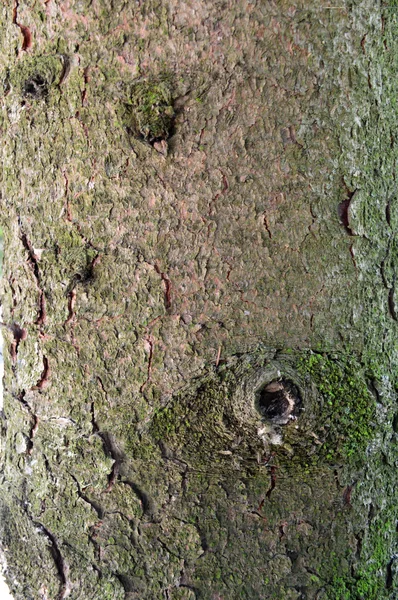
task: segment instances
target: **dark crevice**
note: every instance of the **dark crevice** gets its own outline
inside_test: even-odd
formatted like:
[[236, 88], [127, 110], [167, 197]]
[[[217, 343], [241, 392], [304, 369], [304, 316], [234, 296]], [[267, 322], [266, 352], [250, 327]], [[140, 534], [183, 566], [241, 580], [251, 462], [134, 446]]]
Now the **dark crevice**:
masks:
[[[72, 303], [73, 293], [78, 285], [84, 286], [93, 282], [95, 277], [95, 266], [101, 261], [101, 256], [98, 252], [85, 268], [81, 272], [75, 273], [70, 282], [67, 288], [66, 293], [68, 297], [68, 302], [69, 316], [66, 322], [69, 322], [69, 318], [73, 309]], [[87, 247], [93, 247], [88, 242], [84, 239]], [[75, 298], [73, 299], [73, 306], [75, 302]]]
[[352, 230], [350, 226], [349, 219], [349, 207], [352, 199], [357, 190], [351, 191], [345, 186], [348, 197], [338, 205], [338, 215], [341, 223], [344, 227], [350, 236], [354, 236], [354, 232]]
[[392, 198], [391, 196], [388, 200], [388, 201], [385, 208], [385, 212], [386, 220], [388, 225], [391, 226], [391, 204]]
[[157, 540], [164, 550], [170, 555], [175, 557], [180, 560], [184, 559], [183, 558], [182, 556], [171, 550], [170, 550], [164, 541], [158, 537]]
[[76, 302], [76, 298], [77, 294], [75, 289], [72, 289], [68, 294], [68, 316], [64, 324], [64, 326], [68, 324], [74, 320], [75, 314], [74, 307]]
[[121, 584], [123, 588], [126, 593], [134, 592], [138, 591], [135, 586], [134, 583], [133, 579], [124, 574], [118, 573], [114, 573], [114, 574]]
[[95, 408], [94, 401], [92, 401], [91, 404], [90, 409], [91, 417], [92, 431], [93, 433], [97, 433], [99, 432], [99, 428], [96, 422], [95, 417]]
[[110, 493], [112, 490], [119, 476], [120, 464], [120, 462], [116, 460], [113, 465], [110, 473], [108, 476], [108, 484], [106, 489], [105, 490], [106, 493]]
[[71, 587], [67, 576], [69, 569], [64, 560], [62, 555], [55, 535], [41, 523], [32, 519], [32, 523], [39, 528], [39, 529], [47, 538], [50, 542], [50, 549], [61, 583], [58, 599], [62, 600], [69, 595]]
[[16, 393], [12, 393], [12, 397], [22, 404], [28, 411], [33, 416], [33, 412], [31, 407], [27, 401], [25, 400], [26, 392], [27, 391], [23, 390], [17, 394]]
[[20, 218], [19, 217], [20, 238], [24, 247], [28, 254], [28, 262], [31, 267], [33, 273], [35, 278], [37, 287], [39, 292], [38, 309], [38, 316], [34, 324], [40, 325], [44, 325], [46, 321], [47, 314], [46, 313], [46, 300], [43, 288], [42, 290], [40, 273], [38, 263], [38, 258], [35, 253], [32, 245], [26, 234], [23, 230]]
[[69, 56], [65, 54], [61, 55], [62, 65], [63, 63], [62, 70], [60, 76], [59, 83], [58, 81], [58, 86], [60, 86], [65, 82], [69, 75], [71, 70], [71, 61]]
[[111, 492], [119, 476], [120, 467], [124, 459], [124, 454], [119, 450], [113, 437], [109, 432], [98, 432], [98, 434], [101, 439], [103, 443], [104, 450], [106, 455], [113, 459], [114, 463], [113, 463], [111, 471], [108, 477], [108, 483], [107, 487], [104, 491], [107, 493]]
[[297, 387], [291, 381], [285, 380], [275, 380], [268, 383], [257, 391], [256, 398], [256, 408], [264, 418], [271, 421], [276, 424], [285, 425], [291, 420], [298, 416], [301, 405], [301, 396]]
[[266, 497], [269, 499], [273, 490], [275, 489], [276, 485], [276, 471], [277, 467], [275, 466], [271, 466], [270, 469], [270, 476], [271, 482], [270, 487], [266, 493]]
[[398, 413], [396, 413], [393, 418], [392, 426], [395, 433], [398, 434]]
[[49, 91], [49, 82], [42, 77], [38, 72], [24, 82], [23, 91], [23, 96], [31, 99], [38, 100], [44, 98], [48, 95]]
[[13, 340], [10, 347], [10, 353], [13, 364], [13, 369], [15, 368], [15, 364], [17, 360], [18, 351], [20, 342], [25, 340], [28, 336], [28, 332], [26, 328], [22, 328], [16, 323], [9, 325], [5, 324], [7, 323], [0, 322], [0, 326], [4, 327], [13, 333]]
[[386, 589], [392, 589], [393, 585], [393, 575], [392, 568], [394, 561], [394, 559], [392, 559], [388, 564], [386, 570]]
[[390, 314], [392, 318], [396, 321], [398, 320], [397, 312], [396, 309], [394, 296], [395, 294], [395, 277], [394, 275], [393, 284], [393, 285], [389, 291], [388, 298], [388, 305]]
[[34, 324], [41, 325], [45, 324], [47, 315], [46, 310], [46, 299], [43, 291], [41, 291], [39, 301], [39, 314], [37, 319]]
[[355, 535], [356, 544], [356, 548], [355, 553], [357, 560], [360, 560], [362, 551], [363, 543], [363, 532], [361, 532]]
[[152, 499], [135, 483], [130, 480], [124, 479], [120, 479], [121, 483], [130, 487], [139, 499], [141, 503], [143, 512], [143, 516], [152, 517], [154, 512], [154, 504]]
[[97, 514], [97, 515], [99, 519], [103, 519], [105, 513], [104, 509], [100, 506], [100, 504], [95, 501], [90, 499], [82, 490], [79, 482], [75, 476], [71, 473], [69, 471], [69, 474], [72, 478], [76, 484], [78, 492], [79, 497], [85, 502], [91, 506]]
[[36, 384], [32, 389], [36, 389], [41, 390], [47, 387], [51, 375], [51, 371], [47, 357], [43, 355], [43, 370], [40, 378]]
[[154, 267], [157, 274], [159, 274], [164, 285], [164, 300], [165, 308], [167, 313], [170, 313], [171, 309], [171, 288], [172, 290], [171, 282], [169, 278], [165, 273], [161, 271], [159, 267], [155, 264]]
[[12, 21], [20, 30], [23, 37], [22, 50], [25, 51], [29, 49], [32, 45], [32, 36], [30, 30], [27, 26], [22, 25], [18, 20], [18, 16], [19, 0], [15, 0], [12, 13]]
[[390, 253], [391, 239], [389, 239], [388, 242], [385, 256], [381, 262], [380, 267], [380, 272], [384, 287], [387, 289], [390, 289], [390, 286], [387, 280], [385, 272], [386, 268], [386, 262], [388, 258]]
[[20, 238], [22, 242], [24, 247], [27, 251], [29, 259], [29, 264], [30, 264], [38, 284], [40, 284], [40, 275], [38, 265], [38, 260], [33, 247], [26, 234], [22, 229], [21, 222], [19, 222], [20, 227], [21, 231], [21, 235]]
[[31, 456], [33, 449], [33, 444], [34, 444], [33, 440], [38, 428], [39, 423], [39, 419], [36, 415], [32, 415], [33, 421], [33, 423], [30, 431], [29, 438], [27, 446], [27, 454]]

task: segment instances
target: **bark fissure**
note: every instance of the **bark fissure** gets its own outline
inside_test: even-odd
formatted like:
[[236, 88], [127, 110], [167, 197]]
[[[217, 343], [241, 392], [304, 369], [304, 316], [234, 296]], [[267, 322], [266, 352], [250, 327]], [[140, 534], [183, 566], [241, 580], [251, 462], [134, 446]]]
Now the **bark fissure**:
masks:
[[69, 567], [65, 562], [61, 552], [59, 544], [54, 534], [40, 522], [36, 520], [30, 514], [29, 516], [32, 522], [42, 533], [49, 540], [50, 546], [50, 552], [53, 558], [60, 582], [60, 588], [58, 596], [58, 600], [62, 600], [69, 595], [71, 588], [71, 584], [68, 577], [69, 571]]
[[20, 30], [23, 37], [22, 48], [21, 46], [22, 51], [27, 51], [32, 45], [32, 37], [30, 29], [26, 26], [22, 25], [18, 20], [18, 16], [19, 0], [14, 0], [13, 15], [13, 22]]

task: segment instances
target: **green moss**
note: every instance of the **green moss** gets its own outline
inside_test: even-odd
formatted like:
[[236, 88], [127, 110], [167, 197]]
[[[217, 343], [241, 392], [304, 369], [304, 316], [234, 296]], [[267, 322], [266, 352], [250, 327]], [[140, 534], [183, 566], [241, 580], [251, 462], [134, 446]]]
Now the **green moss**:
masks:
[[345, 355], [335, 359], [311, 352], [306, 354], [299, 359], [297, 367], [299, 372], [308, 383], [312, 382], [316, 387], [323, 401], [321, 405], [319, 417], [322, 428], [325, 432], [325, 442], [321, 449], [323, 455], [329, 462], [339, 458], [346, 460], [352, 460], [362, 456], [373, 434], [373, 421], [375, 413], [375, 401], [365, 383], [365, 374], [363, 368], [351, 357]]
[[176, 449], [184, 448], [187, 455], [198, 457], [209, 457], [218, 447], [224, 438], [226, 430], [223, 418], [226, 392], [215, 379], [203, 382], [194, 397], [186, 398], [182, 395], [178, 396], [167, 406], [156, 413], [153, 421], [151, 433], [155, 441], [165, 441]]
[[391, 535], [394, 529], [394, 524], [390, 521], [383, 523], [379, 522], [370, 527], [365, 543], [365, 547], [361, 554], [365, 552], [369, 555], [367, 560], [362, 560], [361, 565], [355, 575], [348, 571], [342, 570], [341, 564], [336, 555], [332, 556], [334, 573], [327, 598], [331, 600], [377, 600], [389, 597], [389, 592], [386, 588], [386, 578], [387, 566], [390, 559], [386, 542]]
[[60, 56], [54, 55], [46, 55], [44, 56], [31, 56], [27, 57], [12, 70], [9, 75], [9, 81], [11, 88], [23, 97], [38, 100], [46, 97], [49, 93], [51, 86], [59, 80], [62, 70], [62, 61]]
[[126, 112], [124, 118], [126, 126], [130, 128], [135, 136], [141, 137], [147, 141], [152, 142], [161, 139], [167, 139], [170, 135], [174, 118], [170, 81], [167, 76], [162, 76], [157, 79], [147, 80], [141, 80], [132, 87], [131, 98], [126, 107]]

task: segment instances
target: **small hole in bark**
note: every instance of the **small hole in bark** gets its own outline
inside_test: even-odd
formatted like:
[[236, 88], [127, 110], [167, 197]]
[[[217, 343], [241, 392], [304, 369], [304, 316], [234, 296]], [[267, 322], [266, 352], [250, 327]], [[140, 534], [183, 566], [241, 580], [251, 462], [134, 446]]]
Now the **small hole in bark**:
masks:
[[258, 391], [256, 401], [256, 407], [259, 413], [266, 419], [281, 425], [286, 424], [292, 419], [296, 418], [301, 404], [301, 400], [298, 388], [291, 381], [285, 380], [273, 380]]
[[36, 99], [44, 98], [48, 93], [48, 83], [39, 73], [26, 80], [23, 87], [23, 95], [26, 97], [30, 97]]

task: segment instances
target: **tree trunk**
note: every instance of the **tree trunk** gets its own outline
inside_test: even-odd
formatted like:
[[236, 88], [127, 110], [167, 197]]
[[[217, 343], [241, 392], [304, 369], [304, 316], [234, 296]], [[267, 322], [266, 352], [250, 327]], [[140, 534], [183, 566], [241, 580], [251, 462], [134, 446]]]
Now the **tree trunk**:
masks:
[[396, 570], [397, 346], [396, 272], [398, 209], [395, 178], [398, 29], [395, 8], [372, 0], [342, 0], [331, 7], [314, 0], [223, 1], [17, 0], [1, 6], [2, 154], [1, 202], [5, 242], [3, 289], [5, 391], [2, 425], [1, 537], [9, 584], [16, 599], [168, 599], [398, 599]]

